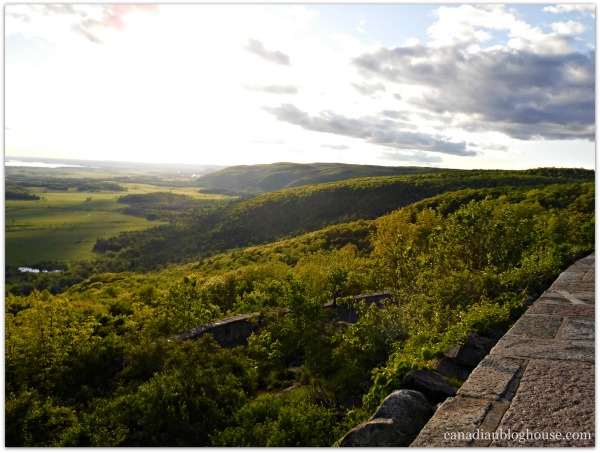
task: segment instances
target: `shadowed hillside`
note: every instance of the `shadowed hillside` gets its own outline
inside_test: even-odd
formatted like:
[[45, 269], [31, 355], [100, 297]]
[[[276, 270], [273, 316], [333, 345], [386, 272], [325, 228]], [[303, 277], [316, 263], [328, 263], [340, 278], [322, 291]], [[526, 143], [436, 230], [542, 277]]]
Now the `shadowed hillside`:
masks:
[[[461, 170], [442, 171], [429, 174], [363, 178], [275, 191], [233, 203], [217, 212], [198, 217], [185, 223], [174, 224], [139, 233], [125, 234], [96, 244], [95, 251], [102, 252], [108, 249], [119, 253], [119, 258], [129, 267], [145, 267], [172, 262], [182, 262], [233, 248], [262, 244], [320, 229], [331, 225], [363, 219], [371, 220], [397, 209], [443, 193], [467, 189], [475, 190], [508, 187], [504, 192], [509, 194], [517, 188], [538, 188], [554, 184], [562, 184], [580, 181], [594, 181], [594, 172], [585, 170], [538, 169], [521, 171]], [[475, 199], [483, 195], [472, 194]]]
[[440, 169], [424, 167], [391, 167], [368, 165], [358, 165], [335, 163], [317, 163], [309, 164], [287, 163], [276, 163], [261, 165], [243, 165], [229, 167], [200, 177], [197, 182], [205, 191], [232, 194], [255, 194], [289, 188], [373, 176], [387, 176], [411, 174], [419, 174], [440, 171]]

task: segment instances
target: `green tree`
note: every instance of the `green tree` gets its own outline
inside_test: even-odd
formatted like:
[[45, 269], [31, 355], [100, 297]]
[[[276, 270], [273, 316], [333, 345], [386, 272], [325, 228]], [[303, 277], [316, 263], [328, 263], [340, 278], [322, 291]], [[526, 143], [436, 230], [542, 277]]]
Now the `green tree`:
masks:
[[180, 333], [191, 329], [219, 318], [223, 314], [218, 306], [208, 303], [203, 300], [201, 288], [196, 279], [185, 277], [181, 282], [171, 287], [167, 294], [160, 300], [156, 309], [156, 325], [160, 333], [164, 335], [168, 335]]
[[344, 432], [337, 422], [336, 412], [311, 401], [310, 396], [304, 390], [283, 396], [275, 395], [263, 395], [247, 404], [235, 414], [233, 426], [227, 427], [223, 431], [214, 433], [211, 437], [213, 446], [224, 447], [330, 447]]
[[209, 335], [194, 341], [177, 341], [169, 343], [163, 366], [136, 389], [114, 399], [110, 412], [115, 419], [109, 423], [105, 415], [99, 414], [105, 425], [116, 424], [124, 434], [118, 446], [155, 447], [208, 446], [209, 435], [214, 431], [224, 429], [230, 418], [256, 392], [256, 371], [249, 360], [236, 352], [220, 348]]

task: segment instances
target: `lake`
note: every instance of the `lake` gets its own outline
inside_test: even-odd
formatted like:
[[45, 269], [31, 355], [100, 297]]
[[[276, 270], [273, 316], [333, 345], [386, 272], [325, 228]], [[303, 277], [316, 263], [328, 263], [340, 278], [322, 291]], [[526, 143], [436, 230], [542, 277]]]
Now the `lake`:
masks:
[[33, 162], [29, 162], [16, 160], [5, 161], [5, 166], [10, 167], [29, 167], [50, 168], [73, 167], [84, 167], [80, 165], [75, 165], [55, 163], [37, 162], [38, 161]]

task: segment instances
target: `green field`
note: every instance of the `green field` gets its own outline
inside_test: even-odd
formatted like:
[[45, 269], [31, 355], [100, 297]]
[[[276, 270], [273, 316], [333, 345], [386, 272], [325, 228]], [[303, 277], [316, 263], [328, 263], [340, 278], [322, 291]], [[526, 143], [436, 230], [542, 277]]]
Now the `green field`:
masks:
[[[162, 221], [150, 221], [144, 218], [121, 213], [127, 205], [116, 201], [124, 195], [164, 192], [188, 196], [198, 200], [221, 200], [229, 198], [223, 195], [201, 194], [193, 184], [194, 179], [188, 177], [170, 178], [155, 177], [151, 182], [122, 182], [124, 176], [139, 177], [140, 173], [113, 172], [82, 169], [67, 170], [14, 168], [7, 170], [7, 182], [39, 196], [41, 200], [5, 200], [5, 264], [13, 266], [30, 266], [43, 261], [67, 262], [77, 260], [88, 260], [94, 257], [92, 250], [97, 239], [106, 239], [123, 232], [143, 230], [161, 225]], [[69, 177], [71, 181], [91, 181], [95, 180], [114, 181], [127, 190], [119, 192], [88, 192], [76, 190], [73, 186], [69, 191], [50, 189], [43, 184]]]
[[7, 265], [30, 265], [43, 261], [54, 261], [65, 262], [92, 258], [92, 249], [97, 238], [107, 238], [123, 232], [140, 230], [157, 226], [161, 222], [152, 222], [142, 218], [126, 215], [118, 212], [123, 208], [122, 204], [117, 203], [117, 199], [121, 194], [112, 193], [49, 192], [40, 194], [43, 199], [35, 201], [17, 201], [7, 200], [5, 204], [5, 260]]

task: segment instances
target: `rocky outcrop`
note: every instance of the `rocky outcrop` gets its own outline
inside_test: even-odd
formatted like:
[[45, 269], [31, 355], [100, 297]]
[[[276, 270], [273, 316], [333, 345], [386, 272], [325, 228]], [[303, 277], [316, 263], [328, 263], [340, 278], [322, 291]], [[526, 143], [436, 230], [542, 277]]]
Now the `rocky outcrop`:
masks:
[[[339, 447], [391, 447], [408, 446], [415, 437], [414, 430], [416, 425], [424, 426], [429, 419], [444, 402], [455, 397], [460, 388], [448, 382], [448, 377], [461, 382], [466, 381], [471, 372], [490, 351], [501, 336], [491, 332], [489, 337], [475, 334], [469, 335], [463, 344], [451, 347], [445, 352], [445, 356], [438, 363], [435, 371], [425, 370], [415, 370], [406, 375], [399, 385], [399, 389], [387, 397], [374, 415], [366, 422], [359, 425], [345, 435], [339, 442]], [[417, 399], [420, 403], [419, 409], [415, 409]]]
[[440, 374], [426, 370], [419, 370], [408, 373], [398, 386], [402, 389], [408, 389], [417, 391], [421, 393], [426, 397], [428, 401], [434, 405], [443, 402], [449, 397], [455, 396], [458, 389], [459, 388], [446, 382]]
[[441, 375], [447, 377], [452, 377], [464, 382], [468, 377], [472, 371], [460, 365], [450, 358], [445, 357], [440, 359], [436, 365], [435, 371]]
[[450, 348], [445, 352], [445, 356], [452, 359], [456, 364], [472, 371], [490, 351], [497, 341], [496, 339], [488, 338], [475, 334], [471, 334], [467, 338], [464, 344], [455, 346]]
[[402, 389], [394, 392], [387, 397], [368, 421], [359, 425], [345, 435], [339, 442], [339, 447], [390, 447], [409, 446], [429, 419], [430, 415], [429, 403], [426, 397], [418, 391]]
[[502, 332], [488, 330], [485, 335], [470, 334], [463, 344], [454, 346], [446, 350], [443, 358], [439, 360], [434, 371], [445, 377], [450, 377], [462, 382], [466, 381], [470, 374], [490, 351], [502, 336]]
[[246, 344], [247, 340], [251, 334], [259, 328], [261, 324], [259, 323], [260, 313], [250, 313], [252, 314], [239, 315], [219, 320], [203, 325], [192, 330], [176, 336], [181, 340], [196, 339], [205, 334], [212, 334], [216, 341], [223, 347], [228, 348]]
[[[194, 340], [199, 338], [205, 334], [211, 334], [222, 347], [229, 348], [246, 344], [250, 335], [263, 325], [261, 313], [254, 313], [238, 315], [214, 321], [195, 328], [189, 331], [178, 334], [175, 338], [183, 340]], [[357, 322], [359, 316], [355, 306], [356, 303], [363, 302], [369, 305], [376, 304], [380, 309], [382, 305], [381, 301], [392, 297], [391, 293], [386, 291], [376, 293], [364, 294], [353, 296], [353, 303], [339, 303], [334, 306], [332, 301], [324, 304], [324, 308], [335, 310], [336, 320], [340, 328]], [[283, 314], [289, 313], [289, 309], [284, 309]]]

